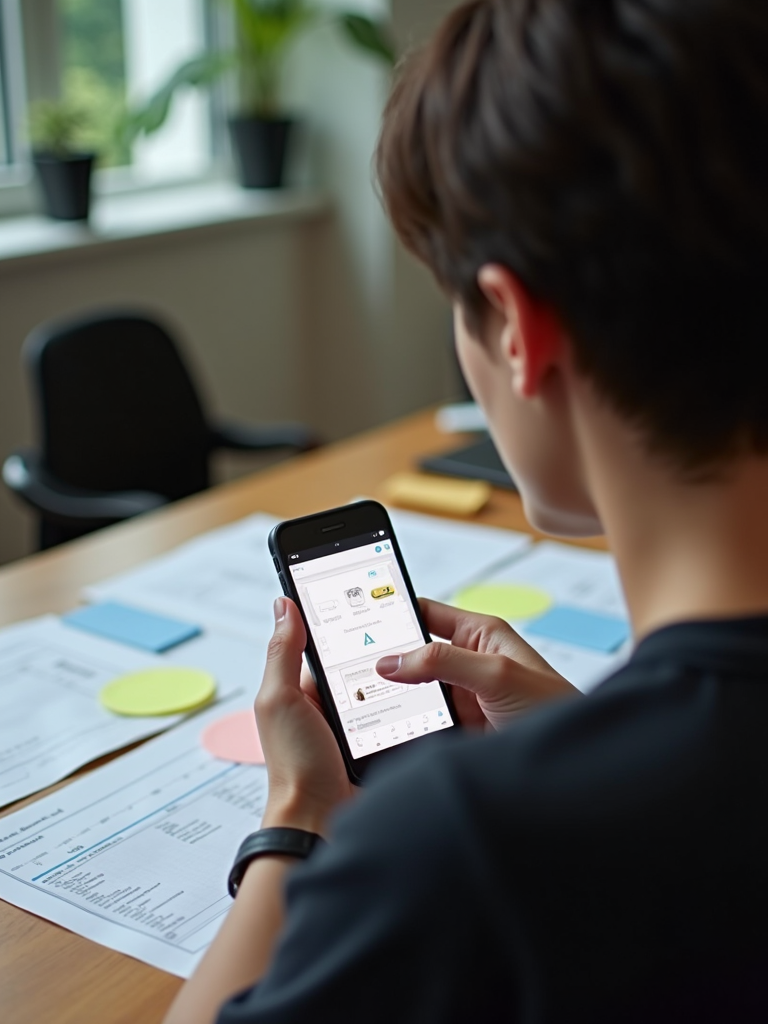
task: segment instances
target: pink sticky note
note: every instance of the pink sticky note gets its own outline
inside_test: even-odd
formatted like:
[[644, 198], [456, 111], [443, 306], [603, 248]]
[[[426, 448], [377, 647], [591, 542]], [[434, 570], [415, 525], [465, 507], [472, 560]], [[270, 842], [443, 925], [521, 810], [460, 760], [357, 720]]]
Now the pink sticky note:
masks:
[[241, 764], [264, 764], [265, 761], [253, 711], [246, 709], [228, 715], [209, 725], [202, 734], [201, 741], [204, 748], [216, 758]]

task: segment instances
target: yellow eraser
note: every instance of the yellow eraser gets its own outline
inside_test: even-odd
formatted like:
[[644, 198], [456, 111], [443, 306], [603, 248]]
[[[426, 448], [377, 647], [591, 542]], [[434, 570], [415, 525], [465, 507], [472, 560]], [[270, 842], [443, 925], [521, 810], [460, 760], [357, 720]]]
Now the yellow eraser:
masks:
[[457, 515], [471, 515], [481, 510], [489, 500], [492, 490], [488, 483], [481, 481], [467, 481], [413, 473], [399, 473], [389, 478], [383, 485], [386, 499], [393, 503], [419, 509]]

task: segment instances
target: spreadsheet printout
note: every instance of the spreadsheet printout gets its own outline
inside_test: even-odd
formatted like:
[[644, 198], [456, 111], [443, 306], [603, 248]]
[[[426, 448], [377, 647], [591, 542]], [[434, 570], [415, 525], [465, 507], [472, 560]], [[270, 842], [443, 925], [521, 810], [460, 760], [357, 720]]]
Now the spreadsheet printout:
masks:
[[241, 766], [217, 760], [200, 747], [199, 733], [223, 712], [215, 707], [49, 796], [0, 819], [0, 898], [101, 944], [182, 977], [189, 976], [219, 928], [232, 902], [227, 891], [227, 874], [242, 838], [259, 827], [267, 794], [267, 770], [261, 766]]

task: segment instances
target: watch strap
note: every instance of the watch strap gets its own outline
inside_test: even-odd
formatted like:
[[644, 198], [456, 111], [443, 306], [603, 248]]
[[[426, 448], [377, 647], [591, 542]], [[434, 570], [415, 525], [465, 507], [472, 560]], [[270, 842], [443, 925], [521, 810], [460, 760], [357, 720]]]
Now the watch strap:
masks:
[[238, 849], [228, 880], [228, 890], [231, 897], [235, 898], [247, 868], [252, 861], [260, 856], [277, 854], [306, 859], [318, 843], [324, 841], [318, 834], [296, 828], [282, 827], [271, 827], [259, 830], [247, 836]]

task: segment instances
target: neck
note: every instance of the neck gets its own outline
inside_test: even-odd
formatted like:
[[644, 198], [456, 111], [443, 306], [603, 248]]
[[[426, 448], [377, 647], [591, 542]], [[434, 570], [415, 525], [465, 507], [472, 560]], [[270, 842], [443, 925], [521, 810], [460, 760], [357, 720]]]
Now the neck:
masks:
[[635, 436], [603, 408], [582, 425], [584, 463], [589, 489], [619, 567], [636, 638], [670, 623], [688, 620], [727, 618], [768, 613], [768, 458], [744, 457], [731, 462], [717, 479], [700, 483], [684, 482], [671, 466], [648, 454]]

